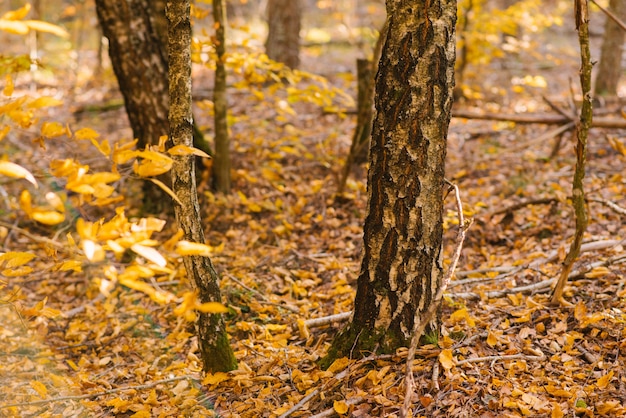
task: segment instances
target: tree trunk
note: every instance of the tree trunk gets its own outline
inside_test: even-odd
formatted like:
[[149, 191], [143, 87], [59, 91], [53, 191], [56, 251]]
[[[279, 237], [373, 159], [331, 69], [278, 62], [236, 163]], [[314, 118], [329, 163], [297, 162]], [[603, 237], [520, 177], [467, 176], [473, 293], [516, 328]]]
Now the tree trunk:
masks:
[[300, 41], [301, 17], [302, 11], [301, 4], [301, 0], [268, 0], [268, 35], [265, 46], [267, 55], [272, 60], [286, 64], [290, 68], [294, 69], [298, 68], [300, 61], [299, 57]]
[[[374, 352], [388, 353], [409, 345], [416, 312], [424, 313], [432, 302], [439, 287], [442, 273], [441, 263], [444, 172], [448, 126], [450, 119], [454, 80], [456, 0], [387, 0], [388, 30], [376, 79], [376, 118], [373, 126], [368, 177], [368, 212], [364, 228], [364, 254], [358, 279], [354, 313], [350, 324], [335, 339], [328, 354], [321, 362], [322, 366], [329, 366], [334, 359], [345, 356], [360, 356]], [[427, 329], [427, 333], [437, 333], [439, 318], [435, 318]]]
[[225, 50], [225, 43], [226, 17], [224, 0], [213, 0], [213, 14], [216, 32], [215, 37], [215, 45], [217, 57], [215, 76], [214, 95], [213, 101], [214, 105], [215, 152], [213, 164], [213, 184], [216, 191], [224, 193], [230, 193], [231, 185], [231, 169], [230, 146], [227, 118], [228, 108], [226, 93], [226, 72], [224, 60]]
[[[602, 45], [598, 70], [596, 78], [595, 94], [601, 96], [616, 96], [618, 85], [622, 71], [622, 63], [623, 49], [626, 33], [613, 19], [607, 17]], [[622, 21], [626, 21], [626, 0], [610, 0], [609, 9], [614, 14]]]
[[[170, 0], [167, 9], [169, 48], [169, 95], [171, 102], [169, 116], [171, 145], [179, 145], [192, 146], [193, 138], [191, 90], [191, 39], [190, 0]], [[177, 222], [184, 232], [186, 240], [199, 243], [205, 242], [200, 213], [195, 178], [195, 163], [193, 155], [173, 156], [172, 179], [173, 189], [182, 204], [174, 206]], [[221, 315], [199, 312], [196, 326], [204, 372], [230, 371], [236, 368], [237, 363], [229, 344], [224, 322]], [[217, 275], [209, 258], [198, 256], [184, 256], [184, 264], [189, 280], [195, 285], [201, 303], [221, 301]]]
[[158, 143], [159, 137], [168, 134], [168, 105], [167, 60], [162, 49], [156, 23], [152, 16], [150, 0], [96, 0], [97, 12], [104, 35], [109, 41], [109, 54], [125, 104], [128, 116], [134, 135], [138, 140], [138, 147], [143, 148], [147, 145]]

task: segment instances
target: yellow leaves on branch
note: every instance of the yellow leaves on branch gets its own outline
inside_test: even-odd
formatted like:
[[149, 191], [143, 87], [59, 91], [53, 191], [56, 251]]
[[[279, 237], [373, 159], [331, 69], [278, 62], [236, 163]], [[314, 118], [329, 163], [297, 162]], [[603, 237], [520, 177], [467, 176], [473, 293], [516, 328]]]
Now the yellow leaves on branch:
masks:
[[223, 248], [223, 244], [217, 247], [214, 247], [204, 244], [193, 242], [183, 240], [177, 243], [176, 247], [176, 251], [179, 255], [186, 256], [199, 256], [210, 257], [213, 253], [221, 251]]
[[174, 313], [177, 315], [182, 316], [188, 321], [194, 321], [196, 317], [195, 311], [199, 311], [203, 313], [218, 314], [228, 312], [228, 308], [219, 302], [210, 302], [200, 303], [197, 299], [197, 294], [193, 292], [186, 292], [183, 296], [183, 300], [181, 304], [175, 308]]
[[21, 166], [17, 164], [7, 161], [0, 161], [0, 174], [10, 177], [24, 179], [30, 182], [36, 187], [38, 187], [38, 183], [32, 174], [28, 170]]
[[32, 30], [49, 33], [65, 38], [70, 37], [67, 31], [59, 26], [37, 20], [23, 20], [29, 12], [31, 8], [31, 4], [27, 4], [19, 9], [5, 13], [0, 19], [0, 30], [10, 33], [21, 35], [28, 34], [30, 30]]

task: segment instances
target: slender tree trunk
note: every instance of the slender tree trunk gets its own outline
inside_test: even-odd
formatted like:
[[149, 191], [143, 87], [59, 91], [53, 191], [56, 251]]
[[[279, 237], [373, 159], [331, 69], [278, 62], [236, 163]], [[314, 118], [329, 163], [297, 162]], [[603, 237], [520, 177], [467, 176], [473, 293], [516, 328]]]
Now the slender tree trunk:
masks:
[[[603, 96], [616, 96], [619, 81], [622, 74], [622, 65], [623, 49], [626, 36], [626, 32], [611, 18], [607, 17], [601, 50], [599, 65], [596, 79], [595, 94]], [[614, 14], [622, 21], [626, 21], [626, 0], [610, 0], [609, 9]]]
[[[439, 289], [442, 272], [441, 263], [444, 172], [448, 126], [450, 120], [454, 81], [456, 0], [387, 0], [388, 31], [376, 79], [376, 118], [373, 126], [368, 177], [368, 212], [364, 228], [364, 254], [358, 279], [354, 313], [351, 323], [335, 339], [328, 354], [322, 361], [322, 366], [329, 366], [335, 358], [360, 356], [374, 352], [394, 352], [398, 347], [409, 346], [416, 313], [425, 313]], [[427, 329], [426, 333], [437, 333], [439, 318], [435, 318]]]
[[[190, 0], [169, 0], [167, 8], [169, 48], [169, 95], [171, 102], [169, 113], [171, 145], [179, 145], [192, 146], [193, 138], [191, 88], [191, 39]], [[183, 205], [174, 205], [177, 222], [184, 232], [186, 240], [199, 243], [205, 242], [200, 213], [195, 178], [195, 163], [192, 155], [173, 156], [174, 161], [172, 172], [173, 189]], [[236, 368], [237, 363], [229, 344], [224, 322], [221, 315], [204, 313], [199, 312], [196, 328], [205, 372], [229, 371]], [[221, 301], [217, 275], [209, 257], [185, 256], [184, 263], [189, 280], [195, 285], [201, 303]]]
[[213, 0], [213, 13], [216, 31], [215, 39], [217, 58], [215, 75], [214, 98], [215, 146], [215, 154], [213, 164], [213, 175], [214, 187], [216, 191], [224, 193], [230, 193], [231, 187], [231, 169], [230, 146], [227, 118], [228, 106], [226, 92], [226, 72], [224, 60], [225, 52], [225, 43], [226, 17], [224, 0]]
[[302, 9], [301, 0], [268, 0], [268, 35], [265, 46], [268, 57], [275, 61], [284, 63], [290, 68], [295, 69], [299, 67], [300, 61], [299, 57], [301, 20]]

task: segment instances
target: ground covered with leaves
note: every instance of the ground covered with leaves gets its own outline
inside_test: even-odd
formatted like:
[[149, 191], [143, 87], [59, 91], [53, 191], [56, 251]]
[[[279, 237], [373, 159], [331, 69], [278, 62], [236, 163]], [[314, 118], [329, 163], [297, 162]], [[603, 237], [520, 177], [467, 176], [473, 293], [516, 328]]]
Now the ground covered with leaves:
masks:
[[[175, 251], [176, 227], [172, 218], [165, 224], [140, 212], [137, 195], [141, 183], [128, 173], [115, 183], [121, 200], [97, 207], [67, 205], [74, 215], [66, 222], [51, 228], [28, 218], [15, 181], [2, 184], [3, 204], [0, 231], [3, 251], [24, 254], [1, 257], [7, 296], [0, 307], [0, 386], [0, 416], [221, 416], [225, 417], [326, 416], [396, 416], [404, 400], [405, 351], [358, 360], [340, 359], [324, 372], [317, 365], [343, 322], [312, 320], [351, 311], [359, 268], [367, 197], [364, 167], [355, 168], [343, 196], [336, 196], [336, 184], [349, 146], [354, 120], [306, 102], [286, 112], [279, 92], [259, 89], [255, 96], [277, 98], [270, 107], [267, 100], [239, 100], [233, 91], [233, 194], [226, 196], [212, 194], [205, 174], [199, 185], [210, 255], [220, 275], [228, 329], [240, 368], [233, 372], [203, 375], [192, 324], [193, 310], [185, 308], [189, 291], [180, 254]], [[624, 240], [626, 236], [625, 131], [592, 129], [586, 185], [590, 220], [582, 252], [565, 293], [571, 307], [549, 306], [549, 294], [573, 234], [574, 218], [569, 198], [575, 156], [568, 132], [559, 145], [549, 126], [452, 119], [446, 175], [460, 187], [466, 217], [474, 219], [442, 311], [443, 331], [419, 348], [414, 367], [413, 416], [500, 417], [626, 416], [626, 305]], [[49, 165], [57, 159], [74, 158], [94, 170], [109, 163], [101, 151], [103, 138], [131, 138], [120, 109], [69, 122], [73, 131], [87, 125], [102, 133], [96, 140], [89, 131], [81, 132], [88, 141], [62, 140], [31, 144], [29, 134], [3, 140], [3, 151], [14, 162], [29, 167], [41, 184], [40, 190], [31, 189], [34, 201], [58, 187]], [[455, 105], [473, 110], [551, 112], [539, 98], [545, 91], [532, 82], [510, 90], [484, 89], [485, 95]], [[90, 263], [81, 243], [101, 218], [108, 233], [120, 229], [142, 247]], [[565, 103], [570, 93], [558, 76], [566, 68], [577, 74], [574, 52], [556, 67], [543, 73], [550, 82], [552, 100]], [[451, 258], [458, 224], [453, 197], [447, 198], [445, 263]], [[144, 247], [157, 248], [166, 262], [160, 274], [145, 274], [145, 267], [157, 258]], [[135, 275], [113, 278], [109, 266]], [[619, 106], [604, 111], [619, 118]]]

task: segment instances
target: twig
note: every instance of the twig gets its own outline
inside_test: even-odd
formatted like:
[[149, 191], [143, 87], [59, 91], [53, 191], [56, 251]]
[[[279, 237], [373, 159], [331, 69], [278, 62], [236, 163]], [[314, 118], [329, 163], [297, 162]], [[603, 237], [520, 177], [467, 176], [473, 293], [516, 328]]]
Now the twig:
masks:
[[[506, 270], [501, 274], [492, 278], [476, 278], [453, 281], [450, 285], [452, 287], [469, 284], [489, 282], [495, 282], [503, 280], [520, 271], [527, 269], [532, 269], [544, 264], [557, 260], [559, 256], [558, 251], [554, 250], [547, 257], [537, 259], [526, 265], [519, 266], [515, 267], [511, 266], [510, 267], [504, 266], [494, 268], [494, 269]], [[624, 243], [624, 240], [604, 240], [582, 244], [580, 251], [581, 253], [586, 252], [600, 250], [613, 247]]]
[[619, 26], [624, 30], [626, 31], [626, 24], [622, 21], [614, 14], [610, 11], [606, 9], [596, 2], [596, 0], [591, 0], [596, 6], [610, 18]]
[[467, 229], [471, 224], [471, 220], [467, 225], [464, 218], [462, 203], [459, 190], [457, 185], [447, 182], [454, 189], [457, 207], [457, 211], [459, 220], [459, 226], [456, 245], [452, 257], [450, 265], [443, 278], [442, 283], [428, 309], [421, 315], [416, 311], [412, 332], [411, 344], [407, 355], [405, 381], [405, 396], [404, 403], [400, 411], [400, 417], [407, 417], [409, 412], [415, 383], [412, 369], [416, 351], [420, 339], [427, 325], [432, 319], [439, 307], [456, 268], [461, 252]]
[[56, 402], [76, 400], [91, 399], [98, 397], [130, 390], [143, 390], [152, 388], [161, 384], [170, 383], [175, 381], [186, 380], [201, 381], [198, 377], [188, 375], [184, 375], [152, 382], [147, 384], [117, 388], [89, 394], [59, 397], [30, 402], [16, 403], [4, 405], [0, 406], [0, 409], [5, 409], [13, 407], [20, 407], [40, 405]]
[[[317, 414], [311, 416], [310, 418], [323, 418], [330, 417], [336, 415], [334, 408], [329, 408]], [[346, 405], [355, 405], [360, 403], [366, 398], [362, 397], [353, 397], [355, 398], [346, 399], [345, 402]]]
[[617, 213], [622, 215], [626, 215], [626, 209], [622, 207], [611, 201], [605, 200], [606, 199], [592, 198], [587, 198], [586, 200], [588, 201], [600, 203], [608, 207]]
[[[548, 291], [557, 279], [551, 279], [535, 283], [529, 285], [496, 291], [485, 292], [484, 296], [488, 298], [498, 298], [509, 294], [522, 293], [536, 293]], [[587, 268], [574, 270], [568, 275], [568, 280], [579, 277], [595, 268], [620, 263], [626, 261], [626, 255], [623, 254], [604, 261], [595, 262], [587, 265]], [[465, 292], [463, 293], [451, 293], [446, 296], [453, 298], [472, 300], [476, 300], [481, 298], [480, 294], [472, 292]]]
[[105, 299], [105, 295], [103, 293], [99, 293], [95, 298], [89, 301], [85, 304], [72, 309], [68, 311], [62, 313], [62, 316], [67, 319], [70, 319], [80, 313], [81, 313], [85, 310], [87, 306], [92, 306], [101, 301]]
[[498, 209], [494, 211], [485, 213], [480, 216], [486, 218], [490, 218], [495, 215], [502, 214], [507, 214], [530, 205], [539, 205], [550, 204], [560, 201], [556, 198], [552, 197], [544, 197], [546, 198], [541, 198], [526, 200], [516, 203], [504, 208]]
[[347, 320], [352, 314], [352, 310], [347, 312], [341, 313], [323, 317], [311, 319], [304, 321], [305, 327], [316, 327], [326, 325], [335, 322], [339, 322]]
[[228, 278], [242, 287], [246, 290], [254, 294], [261, 299], [261, 303], [267, 304], [283, 308], [295, 313], [299, 313], [300, 311], [298, 308], [285, 304], [270, 301], [267, 297], [258, 291], [246, 285], [238, 279], [227, 273], [223, 275]]
[[568, 252], [563, 263], [563, 267], [554, 288], [551, 299], [551, 304], [569, 305], [563, 298], [563, 291], [573, 265], [579, 255], [583, 237], [588, 225], [588, 216], [585, 204], [584, 183], [587, 149], [588, 133], [593, 121], [591, 89], [591, 75], [592, 69], [588, 25], [589, 17], [587, 0], [577, 0], [575, 17], [580, 48], [581, 66], [579, 71], [581, 88], [583, 96], [583, 101], [576, 127], [576, 135], [577, 141], [575, 170], [572, 182], [572, 205], [575, 211], [575, 233]]
[[460, 360], [455, 362], [455, 365], [458, 366], [465, 364], [472, 363], [489, 361], [490, 362], [501, 361], [505, 361], [519, 359], [532, 360], [541, 361], [545, 359], [545, 355], [543, 353], [539, 356], [532, 356], [524, 354], [503, 355], [499, 355], [480, 357], [471, 358]]
[[337, 374], [330, 380], [326, 382], [320, 387], [317, 388], [304, 397], [296, 404], [287, 411], [277, 418], [286, 418], [303, 407], [305, 404], [321, 392], [328, 383], [333, 380], [336, 381], [342, 380], [344, 378], [352, 371], [358, 366], [365, 363], [377, 358], [375, 355], [371, 355], [356, 362]]
[[[19, 233], [34, 241], [44, 243], [50, 245], [59, 249], [66, 249], [68, 246], [57, 241], [52, 240], [48, 238], [32, 234], [32, 233], [22, 228], [16, 226], [10, 223], [7, 223], [3, 221], [0, 221], [0, 226], [3, 226]], [[78, 249], [75, 250], [79, 251]]]

